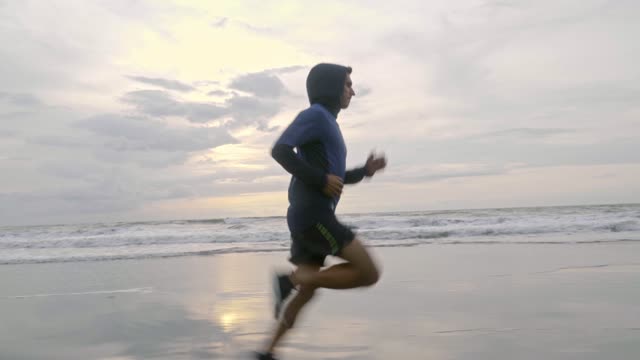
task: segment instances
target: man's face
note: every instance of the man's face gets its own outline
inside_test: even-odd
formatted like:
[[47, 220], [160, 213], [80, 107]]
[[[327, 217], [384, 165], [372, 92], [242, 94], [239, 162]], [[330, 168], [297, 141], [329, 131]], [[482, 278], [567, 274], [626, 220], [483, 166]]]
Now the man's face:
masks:
[[352, 87], [352, 81], [350, 77], [350, 74], [347, 74], [345, 79], [344, 90], [343, 88], [343, 93], [340, 100], [342, 109], [346, 109], [349, 105], [352, 96], [355, 96], [355, 93]]

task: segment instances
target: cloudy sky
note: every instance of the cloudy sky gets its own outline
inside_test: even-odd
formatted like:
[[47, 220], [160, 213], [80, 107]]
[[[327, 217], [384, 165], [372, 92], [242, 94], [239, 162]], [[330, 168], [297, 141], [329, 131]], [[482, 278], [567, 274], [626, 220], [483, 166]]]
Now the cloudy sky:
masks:
[[338, 118], [349, 149], [348, 166], [362, 165], [370, 150], [384, 151], [390, 160], [388, 169], [370, 181], [345, 189], [339, 213], [640, 202], [640, 3], [634, 0], [511, 0], [161, 1], [18, 1], [0, 0], [0, 225], [285, 215], [288, 176], [269, 156], [271, 145], [296, 114], [308, 105], [303, 81], [311, 66], [322, 61], [352, 66], [356, 98]]

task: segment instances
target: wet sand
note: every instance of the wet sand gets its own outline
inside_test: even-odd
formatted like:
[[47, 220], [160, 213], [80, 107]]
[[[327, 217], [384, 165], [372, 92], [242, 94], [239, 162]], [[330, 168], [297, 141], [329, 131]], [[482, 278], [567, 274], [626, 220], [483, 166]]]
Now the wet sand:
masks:
[[[375, 248], [374, 253], [384, 268], [381, 281], [373, 288], [343, 291], [321, 290], [282, 347], [279, 355], [281, 359], [560, 359], [637, 359], [640, 348], [640, 244], [630, 243], [570, 245], [548, 244], [429, 245], [401, 248]], [[285, 252], [271, 252], [140, 260], [11, 265], [0, 266], [0, 359], [247, 359], [249, 351], [260, 348], [273, 325], [269, 276], [273, 268], [288, 268]]]

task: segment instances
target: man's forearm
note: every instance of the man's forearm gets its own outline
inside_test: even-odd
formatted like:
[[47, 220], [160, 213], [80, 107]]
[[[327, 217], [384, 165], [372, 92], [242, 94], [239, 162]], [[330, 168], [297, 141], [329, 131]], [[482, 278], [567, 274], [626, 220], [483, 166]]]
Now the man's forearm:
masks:
[[357, 168], [347, 171], [345, 175], [344, 184], [354, 184], [360, 182], [367, 174], [366, 168], [364, 166], [362, 167]]
[[286, 170], [291, 174], [302, 181], [306, 184], [322, 189], [326, 183], [326, 175], [322, 170], [312, 167], [302, 159], [298, 157], [291, 146], [281, 144], [273, 146], [272, 153], [272, 157]]

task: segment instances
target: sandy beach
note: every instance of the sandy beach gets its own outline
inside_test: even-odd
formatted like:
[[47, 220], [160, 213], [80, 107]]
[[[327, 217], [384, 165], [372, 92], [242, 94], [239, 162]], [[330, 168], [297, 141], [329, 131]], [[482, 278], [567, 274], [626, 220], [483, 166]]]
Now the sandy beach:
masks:
[[[640, 245], [631, 243], [564, 245], [559, 244], [433, 245], [373, 249], [383, 268], [383, 279], [375, 288], [347, 291], [322, 290], [284, 343], [279, 356], [287, 359], [637, 359], [640, 348]], [[262, 344], [273, 324], [269, 277], [273, 268], [287, 268], [285, 251], [135, 260], [9, 265], [0, 266], [0, 359], [249, 359], [248, 353]]]

